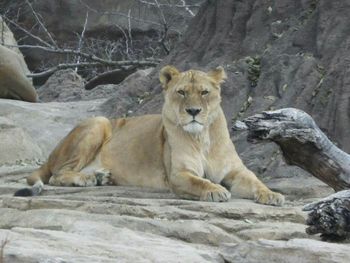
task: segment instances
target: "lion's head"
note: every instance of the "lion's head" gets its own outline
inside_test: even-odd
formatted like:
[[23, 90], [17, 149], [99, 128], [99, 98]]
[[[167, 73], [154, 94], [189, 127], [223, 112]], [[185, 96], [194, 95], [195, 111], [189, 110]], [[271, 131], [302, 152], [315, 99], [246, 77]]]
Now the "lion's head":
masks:
[[221, 99], [220, 92], [220, 84], [227, 78], [223, 68], [219, 67], [207, 73], [196, 70], [191, 70], [183, 72], [178, 71], [175, 67], [169, 66], [165, 66], [160, 73], [160, 81], [162, 84], [165, 91], [165, 103], [163, 109], [163, 114], [173, 123], [180, 126], [186, 131], [192, 133], [200, 133], [204, 127], [208, 126], [215, 116], [220, 106]]

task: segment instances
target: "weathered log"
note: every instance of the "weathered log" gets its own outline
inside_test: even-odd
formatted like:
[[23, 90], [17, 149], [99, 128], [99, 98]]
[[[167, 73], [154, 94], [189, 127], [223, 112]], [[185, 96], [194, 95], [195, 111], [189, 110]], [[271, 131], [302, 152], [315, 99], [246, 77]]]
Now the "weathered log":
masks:
[[309, 212], [308, 217], [306, 224], [310, 226], [306, 230], [307, 233], [311, 235], [321, 233], [321, 237], [325, 240], [342, 240], [350, 237], [350, 190], [343, 190], [318, 201], [304, 206], [303, 210]]
[[288, 164], [296, 165], [307, 171], [330, 186], [336, 191], [350, 189], [350, 155], [346, 153], [333, 144], [320, 129], [308, 114], [300, 110], [292, 108], [279, 109], [281, 110], [263, 112], [249, 117], [243, 120], [235, 123], [234, 129], [244, 130], [248, 130], [248, 140], [252, 142], [257, 142], [265, 140], [273, 141], [279, 145]]
[[290, 164], [296, 165], [307, 171], [330, 186], [336, 191], [342, 190], [319, 201], [304, 206], [303, 210], [309, 212], [306, 223], [309, 227], [305, 231], [311, 235], [321, 233], [321, 237], [325, 240], [342, 240], [350, 237], [350, 190], [343, 190], [350, 188], [350, 155], [346, 153], [333, 144], [320, 129], [308, 114], [300, 110], [292, 108], [279, 109], [281, 110], [262, 112], [261, 114], [257, 114], [235, 123], [234, 129], [239, 130], [248, 130], [248, 141], [255, 142], [259, 142], [265, 140], [273, 141], [279, 145], [283, 153], [285, 160]]

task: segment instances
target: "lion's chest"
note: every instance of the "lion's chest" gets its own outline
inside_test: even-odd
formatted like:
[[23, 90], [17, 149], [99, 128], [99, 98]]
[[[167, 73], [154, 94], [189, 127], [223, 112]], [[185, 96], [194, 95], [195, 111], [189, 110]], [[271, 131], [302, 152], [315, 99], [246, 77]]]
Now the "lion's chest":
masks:
[[215, 183], [220, 183], [223, 179], [228, 173], [232, 169], [228, 162], [220, 161], [218, 162], [217, 160], [208, 158], [203, 163], [203, 177]]
[[210, 154], [210, 152], [203, 152], [199, 152], [191, 156], [191, 161], [187, 163], [187, 168], [195, 172], [198, 176], [208, 179], [215, 183], [220, 183], [232, 168], [231, 163], [227, 157], [220, 154], [214, 155], [216, 154]]

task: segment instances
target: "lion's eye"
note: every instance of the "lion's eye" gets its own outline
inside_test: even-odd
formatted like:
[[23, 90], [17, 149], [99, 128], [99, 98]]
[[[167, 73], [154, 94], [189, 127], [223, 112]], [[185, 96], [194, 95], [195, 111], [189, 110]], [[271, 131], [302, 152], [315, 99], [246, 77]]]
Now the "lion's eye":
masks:
[[201, 95], [204, 96], [208, 94], [210, 92], [206, 90], [205, 90], [201, 92]]
[[185, 96], [185, 94], [184, 90], [179, 90], [176, 92], [182, 96]]

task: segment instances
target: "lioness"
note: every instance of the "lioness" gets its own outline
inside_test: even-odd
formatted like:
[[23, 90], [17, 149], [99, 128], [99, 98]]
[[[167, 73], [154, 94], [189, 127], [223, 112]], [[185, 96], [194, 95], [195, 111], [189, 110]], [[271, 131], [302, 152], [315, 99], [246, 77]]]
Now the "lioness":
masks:
[[26, 179], [29, 185], [34, 185], [33, 189], [19, 190], [16, 195], [34, 195], [40, 193], [44, 183], [57, 186], [92, 186], [107, 183], [117, 185], [128, 185], [158, 188], [169, 188], [180, 197], [190, 199], [219, 202], [228, 201], [232, 194], [240, 197], [253, 199], [258, 203], [274, 205], [282, 205], [284, 201], [283, 195], [271, 191], [248, 169], [244, 165], [236, 153], [235, 148], [230, 138], [224, 114], [221, 108], [220, 84], [225, 80], [226, 76], [224, 69], [220, 67], [207, 73], [195, 70], [180, 72], [172, 66], [165, 66], [160, 73], [160, 81], [164, 89], [165, 101], [161, 115], [148, 115], [137, 117], [112, 120], [102, 117], [95, 117], [84, 121], [72, 130], [58, 145], [50, 155], [48, 161]]

